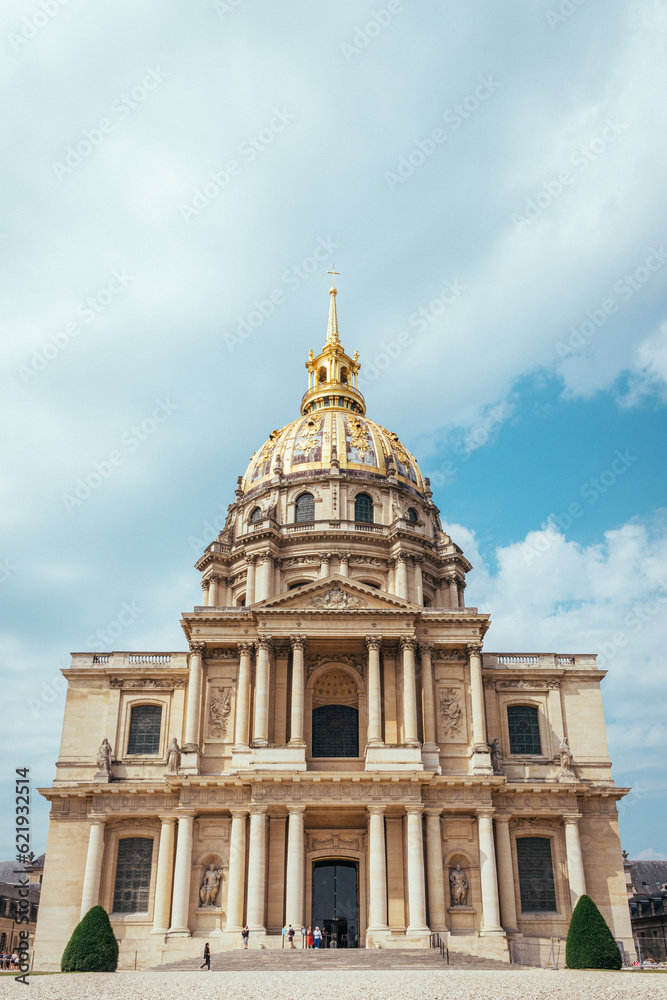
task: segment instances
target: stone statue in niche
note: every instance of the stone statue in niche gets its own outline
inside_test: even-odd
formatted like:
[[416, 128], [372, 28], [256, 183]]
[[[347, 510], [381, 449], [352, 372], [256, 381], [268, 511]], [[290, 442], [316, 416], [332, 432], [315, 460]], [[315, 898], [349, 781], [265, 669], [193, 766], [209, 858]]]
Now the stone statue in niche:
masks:
[[441, 690], [440, 699], [440, 711], [442, 723], [442, 729], [444, 736], [456, 735], [460, 735], [462, 724], [462, 709], [458, 690], [454, 687], [446, 687]]
[[99, 748], [97, 755], [97, 761], [98, 773], [105, 774], [108, 778], [111, 775], [112, 749], [107, 738], [104, 738], [102, 743]]
[[467, 904], [467, 900], [469, 885], [465, 872], [461, 869], [460, 864], [457, 864], [455, 869], [451, 870], [449, 879], [450, 883], [451, 902], [453, 906], [459, 905], [464, 906]]
[[573, 766], [574, 761], [567, 737], [564, 737], [560, 744], [560, 769], [558, 777], [563, 780], [576, 780], [576, 777]]
[[205, 872], [203, 881], [199, 891], [201, 906], [214, 906], [216, 897], [217, 897], [223, 875], [223, 869], [216, 869], [214, 864], [210, 864], [208, 870]]
[[491, 744], [489, 744], [491, 755], [491, 761], [494, 774], [503, 775], [505, 774], [502, 749], [499, 738], [496, 737]]
[[181, 763], [181, 751], [177, 741], [176, 737], [172, 737], [167, 750], [167, 773], [172, 774], [177, 774]]

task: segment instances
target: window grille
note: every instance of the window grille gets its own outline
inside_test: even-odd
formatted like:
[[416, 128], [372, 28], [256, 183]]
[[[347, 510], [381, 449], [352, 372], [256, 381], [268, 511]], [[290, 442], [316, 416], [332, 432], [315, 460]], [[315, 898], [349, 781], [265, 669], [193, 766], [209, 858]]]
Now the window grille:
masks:
[[510, 754], [527, 755], [541, 755], [541, 747], [538, 716], [538, 709], [533, 706], [508, 706], [508, 722], [510, 746]]
[[373, 514], [373, 504], [372, 499], [368, 494], [362, 493], [357, 495], [355, 502], [355, 521], [362, 522], [372, 523], [374, 519]]
[[249, 519], [251, 523], [256, 522], [261, 519], [262, 515], [262, 511], [259, 506], [254, 508], [251, 514]]
[[149, 838], [132, 837], [119, 840], [113, 903], [113, 913], [144, 913], [148, 911], [148, 906], [153, 846], [153, 840]]
[[407, 512], [408, 518], [409, 523], [417, 523], [418, 517], [416, 510], [414, 508], [410, 507]]
[[159, 754], [162, 707], [154, 705], [140, 705], [132, 708], [131, 712], [130, 731], [128, 745], [128, 754]]
[[314, 496], [309, 493], [304, 493], [297, 498], [295, 508], [295, 522], [309, 522], [314, 521], [315, 509]]
[[358, 729], [358, 709], [349, 706], [337, 705], [326, 705], [314, 709], [312, 713], [312, 757], [358, 757], [359, 750]]
[[539, 912], [548, 911], [553, 912], [557, 909], [555, 892], [550, 838], [522, 837], [516, 840], [520, 887], [521, 907], [523, 912]]

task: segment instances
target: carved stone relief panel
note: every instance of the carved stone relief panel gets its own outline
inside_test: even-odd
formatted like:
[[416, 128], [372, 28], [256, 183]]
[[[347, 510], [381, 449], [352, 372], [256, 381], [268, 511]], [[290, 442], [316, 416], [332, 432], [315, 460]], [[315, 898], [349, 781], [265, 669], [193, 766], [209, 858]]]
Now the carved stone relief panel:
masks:
[[211, 686], [210, 691], [209, 706], [207, 719], [208, 737], [213, 740], [231, 741], [232, 737], [230, 724], [232, 687]]
[[443, 682], [437, 686], [437, 719], [438, 743], [467, 743], [467, 734], [465, 696], [464, 688], [457, 684], [450, 684]]

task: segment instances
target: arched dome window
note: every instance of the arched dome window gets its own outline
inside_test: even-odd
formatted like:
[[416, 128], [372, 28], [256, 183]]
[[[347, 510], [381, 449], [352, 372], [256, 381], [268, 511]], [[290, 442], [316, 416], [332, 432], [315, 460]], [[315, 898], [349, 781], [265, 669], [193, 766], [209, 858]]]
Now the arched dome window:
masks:
[[310, 493], [303, 493], [297, 499], [295, 505], [295, 523], [314, 521], [315, 507], [314, 496]]
[[372, 523], [374, 521], [373, 510], [373, 502], [371, 497], [365, 493], [359, 493], [355, 499], [355, 521], [360, 522]]
[[327, 381], [327, 369], [323, 366], [318, 369], [318, 382], [323, 383]]
[[348, 381], [348, 370], [345, 366], [341, 368], [340, 379], [341, 383], [347, 385]]
[[410, 507], [407, 512], [408, 520], [411, 523], [416, 524], [418, 520], [417, 512], [414, 508]]
[[252, 510], [249, 520], [251, 523], [260, 520], [262, 516], [262, 509], [258, 506]]

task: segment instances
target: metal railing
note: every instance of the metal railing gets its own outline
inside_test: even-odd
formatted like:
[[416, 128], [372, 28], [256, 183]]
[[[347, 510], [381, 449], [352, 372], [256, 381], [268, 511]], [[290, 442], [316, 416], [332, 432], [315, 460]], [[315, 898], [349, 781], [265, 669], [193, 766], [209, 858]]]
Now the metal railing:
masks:
[[429, 945], [430, 949], [438, 949], [442, 958], [446, 961], [449, 966], [450, 962], [449, 951], [440, 937], [439, 933], [431, 933], [429, 936]]
[[524, 937], [509, 938], [510, 963], [535, 967], [558, 969], [560, 960], [564, 963], [565, 957], [565, 937], [547, 937], [528, 936]]

